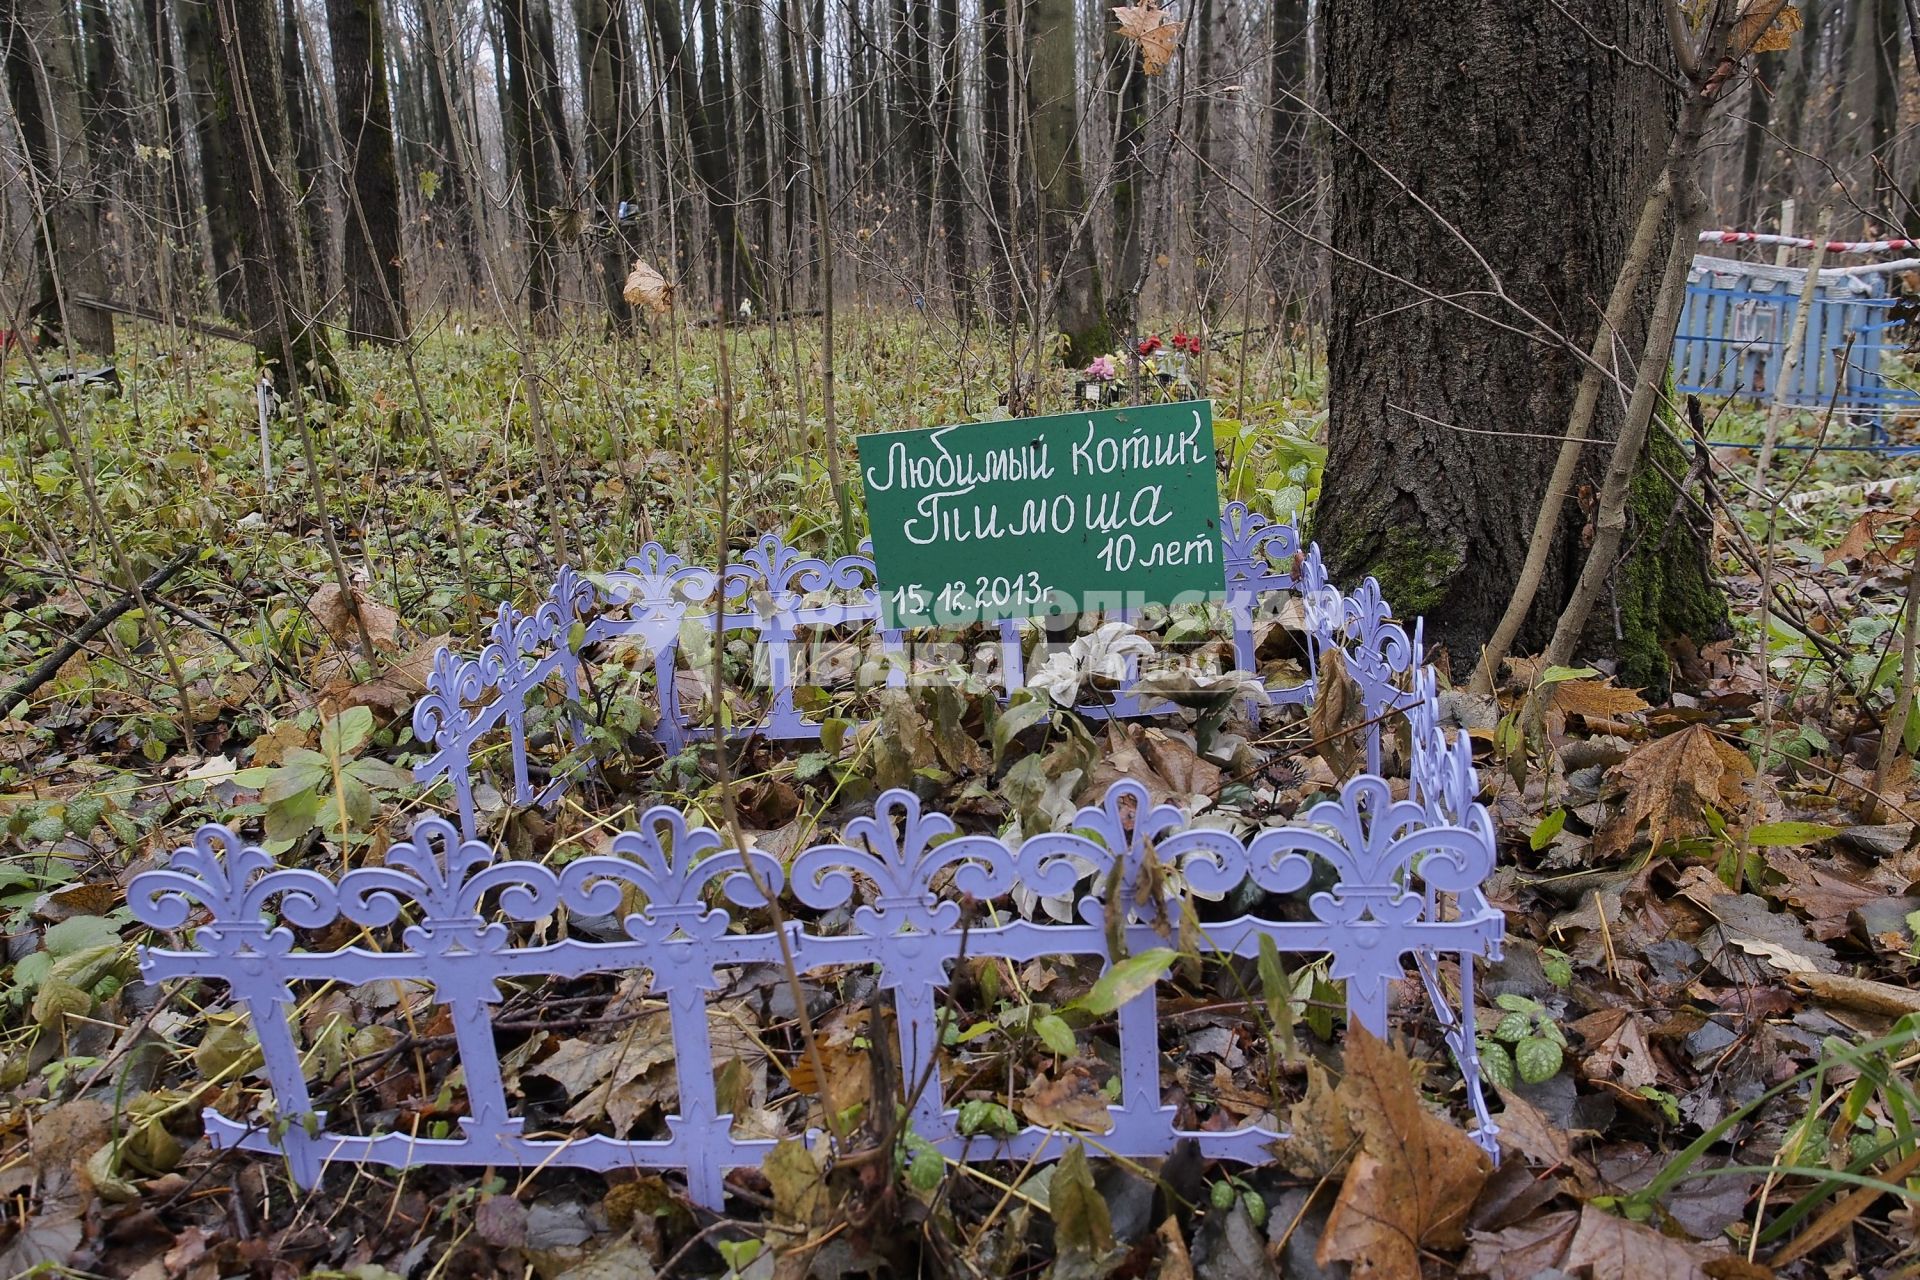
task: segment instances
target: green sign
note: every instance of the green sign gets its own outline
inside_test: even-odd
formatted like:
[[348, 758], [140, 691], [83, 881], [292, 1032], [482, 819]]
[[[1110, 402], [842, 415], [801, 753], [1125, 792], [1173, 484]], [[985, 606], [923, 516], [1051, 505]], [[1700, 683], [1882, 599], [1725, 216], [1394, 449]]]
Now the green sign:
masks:
[[1211, 402], [1194, 401], [861, 436], [857, 442], [886, 627], [950, 626], [1051, 613], [1069, 614], [1220, 599], [1225, 596]]

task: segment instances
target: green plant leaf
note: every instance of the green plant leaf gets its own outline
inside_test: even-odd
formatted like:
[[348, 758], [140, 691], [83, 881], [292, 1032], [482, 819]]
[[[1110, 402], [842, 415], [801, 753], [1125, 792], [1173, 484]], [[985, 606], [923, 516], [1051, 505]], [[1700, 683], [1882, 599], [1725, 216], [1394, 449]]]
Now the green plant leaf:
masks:
[[46, 952], [55, 960], [107, 945], [118, 946], [120, 925], [111, 919], [94, 915], [79, 915], [51, 926], [45, 932], [43, 943]]
[[1020, 1125], [1012, 1111], [1004, 1105], [983, 1099], [968, 1099], [960, 1104], [956, 1122], [960, 1133], [967, 1135], [986, 1133], [1009, 1135], [1018, 1132]]
[[368, 707], [353, 707], [323, 722], [320, 735], [320, 750], [326, 758], [333, 759], [350, 755], [358, 751], [371, 735], [374, 727], [373, 713]]
[[1533, 1019], [1530, 1015], [1517, 1012], [1504, 1014], [1492, 1032], [1494, 1039], [1501, 1042], [1514, 1043], [1530, 1035], [1533, 1029]]
[[1177, 952], [1167, 948], [1155, 948], [1112, 964], [1096, 982], [1091, 990], [1074, 1004], [1097, 1016], [1110, 1015], [1122, 1005], [1148, 990], [1168, 972], [1177, 957]]
[[995, 718], [990, 731], [995, 762], [998, 763], [1013, 738], [1046, 717], [1050, 708], [1045, 697], [1030, 696], [1022, 697], [1017, 695]]
[[1529, 846], [1531, 850], [1537, 852], [1545, 848], [1564, 827], [1568, 812], [1563, 808], [1557, 808], [1540, 822], [1529, 836]]
[[1071, 1029], [1065, 1021], [1056, 1014], [1047, 1014], [1034, 1019], [1032, 1023], [1033, 1030], [1052, 1052], [1063, 1057], [1073, 1057], [1077, 1052], [1078, 1046]]
[[1540, 1084], [1556, 1075], [1563, 1065], [1564, 1055], [1560, 1045], [1543, 1036], [1531, 1036], [1519, 1041], [1514, 1050], [1514, 1061], [1521, 1079], [1530, 1084]]
[[1783, 821], [1758, 825], [1748, 831], [1747, 838], [1751, 844], [1767, 847], [1798, 847], [1838, 836], [1843, 829], [1816, 823], [1799, 821]]
[[1503, 1090], [1512, 1088], [1516, 1080], [1515, 1064], [1506, 1047], [1482, 1036], [1477, 1045], [1483, 1072], [1487, 1079]]
[[1575, 680], [1592, 678], [1601, 675], [1597, 669], [1587, 667], [1575, 668], [1560, 666], [1552, 666], [1542, 672], [1537, 682], [1539, 687], [1544, 687]]

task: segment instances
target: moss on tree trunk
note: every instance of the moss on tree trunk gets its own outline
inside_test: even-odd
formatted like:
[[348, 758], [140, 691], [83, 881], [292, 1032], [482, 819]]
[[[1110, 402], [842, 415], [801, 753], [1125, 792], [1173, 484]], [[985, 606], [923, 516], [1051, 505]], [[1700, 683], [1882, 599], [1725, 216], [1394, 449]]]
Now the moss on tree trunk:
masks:
[[1710, 522], [1696, 504], [1697, 495], [1681, 494], [1675, 486], [1689, 474], [1686, 450], [1666, 424], [1657, 424], [1648, 436], [1648, 450], [1629, 494], [1628, 552], [1612, 579], [1589, 630], [1583, 651], [1611, 653], [1619, 660], [1619, 682], [1665, 696], [1669, 690], [1676, 656], [1731, 634], [1727, 601], [1707, 556], [1711, 541]]

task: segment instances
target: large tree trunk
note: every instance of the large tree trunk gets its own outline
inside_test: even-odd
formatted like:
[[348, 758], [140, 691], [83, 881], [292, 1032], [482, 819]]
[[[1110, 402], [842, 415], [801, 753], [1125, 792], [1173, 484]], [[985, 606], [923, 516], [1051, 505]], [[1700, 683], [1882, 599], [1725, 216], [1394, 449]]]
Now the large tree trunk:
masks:
[[[1308, 223], [1313, 203], [1314, 168], [1309, 142], [1309, 23], [1308, 0], [1273, 0], [1269, 22], [1269, 68], [1268, 113], [1272, 131], [1266, 178], [1268, 203], [1298, 226]], [[1268, 282], [1283, 313], [1301, 283], [1293, 274], [1293, 258], [1270, 248], [1267, 260]]]
[[344, 149], [348, 163], [344, 279], [349, 295], [349, 336], [352, 341], [396, 342], [406, 337], [407, 321], [401, 269], [400, 210], [381, 0], [328, 0], [327, 11], [336, 99]]
[[153, 66], [158, 99], [153, 105], [152, 135], [158, 147], [155, 206], [163, 211], [158, 280], [163, 306], [171, 307], [178, 297], [198, 298], [199, 284], [205, 277], [199, 203], [191, 194], [189, 132], [181, 110], [188, 98], [183, 85], [172, 0], [142, 0], [141, 11]]
[[183, 70], [200, 165], [199, 192], [207, 224], [214, 298], [223, 316], [240, 324], [249, 323], [241, 258], [243, 201], [239, 200], [236, 185], [243, 161], [242, 154], [231, 149], [230, 140], [238, 131], [230, 124], [234, 108], [212, 0], [177, 0], [175, 8], [184, 58]]
[[938, 155], [934, 170], [934, 203], [939, 214], [935, 234], [940, 241], [948, 289], [957, 314], [964, 320], [970, 317], [973, 304], [964, 202], [966, 164], [961, 124], [964, 108], [964, 90], [961, 80], [962, 50], [959, 32], [957, 0], [935, 0], [935, 52], [941, 61], [939, 75], [933, 80], [929, 108], [938, 141]]
[[1773, 51], [1759, 55], [1754, 78], [1748, 86], [1745, 110], [1746, 125], [1743, 133], [1738, 193], [1739, 207], [1738, 224], [1741, 229], [1757, 230], [1771, 205], [1770, 184], [1761, 177], [1761, 161], [1766, 150], [1772, 145], [1771, 108], [1786, 63], [1784, 51]]
[[1077, 367], [1112, 349], [1114, 335], [1106, 313], [1103, 282], [1094, 251], [1094, 238], [1085, 225], [1087, 205], [1079, 129], [1075, 0], [1034, 0], [1028, 10], [1032, 69], [1028, 81], [1033, 121], [1033, 163], [1041, 214], [1043, 263], [1053, 275], [1055, 319], [1067, 339], [1066, 364]]
[[320, 89], [310, 70], [306, 49], [310, 36], [297, 0], [284, 0], [281, 7], [282, 33], [279, 46], [288, 123], [291, 136], [298, 193], [296, 203], [309, 249], [303, 260], [311, 286], [317, 286], [317, 298], [332, 299], [339, 295], [340, 275], [334, 248], [330, 194], [334, 169], [329, 152], [332, 134]]
[[97, 180], [110, 197], [127, 198], [126, 175], [133, 155], [132, 112], [109, 8], [102, 0], [80, 0], [80, 14], [85, 29], [87, 100], [86, 122], [91, 158], [98, 171]]
[[181, 0], [193, 93], [206, 115], [201, 132], [210, 223], [225, 227], [239, 313], [249, 329], [258, 357], [284, 395], [294, 378], [328, 399], [344, 396], [336, 364], [304, 290], [306, 245], [293, 197], [294, 148], [283, 90], [278, 42], [281, 24], [275, 0]]
[[[1570, 17], [1532, 0], [1492, 0], [1437, 21], [1410, 0], [1322, 7], [1331, 142], [1333, 268], [1329, 338], [1329, 456], [1314, 532], [1339, 582], [1375, 575], [1400, 616], [1425, 615], [1428, 641], [1444, 644], [1457, 668], [1468, 668], [1497, 623], [1515, 583], [1580, 376], [1575, 355], [1589, 344], [1646, 194], [1661, 170], [1674, 104], [1658, 78], [1594, 47], [1594, 36], [1657, 66], [1670, 58], [1657, 9], [1629, 0], [1570, 0]], [[1706, 575], [1703, 545], [1670, 489], [1646, 494], [1628, 543], [1636, 549], [1598, 613], [1628, 680], [1658, 683], [1666, 670], [1660, 642], [1686, 633], [1701, 641], [1724, 626], [1724, 603]], [[1581, 567], [1583, 516], [1572, 502], [1518, 651], [1542, 645]], [[1641, 348], [1650, 309], [1649, 291], [1618, 341], [1623, 376]], [[1549, 86], [1583, 105], [1579, 112], [1533, 111], [1524, 104], [1528, 87]], [[1617, 434], [1619, 396], [1607, 394], [1595, 434]], [[1584, 459], [1587, 481], [1597, 482], [1602, 452]], [[1494, 299], [1488, 263], [1514, 305]]]
[[630, 153], [623, 137], [622, 107], [627, 97], [626, 81], [631, 63], [619, 7], [610, 0], [575, 0], [574, 12], [579, 32], [579, 53], [585, 102], [585, 146], [592, 205], [591, 224], [609, 229], [599, 241], [596, 263], [612, 331], [625, 331], [631, 324], [631, 308], [622, 294], [629, 253], [619, 212], [621, 201], [636, 197], [627, 160]]
[[514, 163], [519, 172], [522, 205], [529, 231], [526, 295], [531, 321], [536, 333], [553, 333], [558, 326], [557, 293], [560, 258], [559, 216], [563, 199], [562, 172], [572, 169], [559, 161], [566, 123], [552, 111], [558, 92], [552, 61], [551, 23], [541, 0], [502, 0], [501, 12], [507, 76], [508, 123]]
[[997, 319], [1009, 323], [1015, 315], [1012, 259], [1018, 244], [1018, 230], [1013, 224], [1013, 162], [1017, 125], [1012, 106], [1012, 29], [1020, 0], [981, 0], [984, 128], [984, 173], [988, 219], [986, 252], [989, 265], [988, 297]]
[[56, 0], [0, 0], [0, 40], [4, 40], [7, 84], [31, 170], [41, 253], [38, 295], [31, 313], [43, 339], [63, 342], [80, 351], [111, 357], [115, 348], [112, 314], [85, 301], [106, 298], [107, 274], [98, 203], [83, 121], [83, 61], [70, 11]]

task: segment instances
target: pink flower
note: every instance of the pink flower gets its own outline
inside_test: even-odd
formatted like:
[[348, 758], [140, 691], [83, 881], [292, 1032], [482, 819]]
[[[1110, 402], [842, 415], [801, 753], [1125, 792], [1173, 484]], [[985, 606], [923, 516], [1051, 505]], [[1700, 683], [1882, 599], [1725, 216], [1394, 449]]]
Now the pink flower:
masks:
[[1113, 380], [1116, 375], [1116, 369], [1112, 356], [1103, 355], [1093, 359], [1086, 368], [1084, 372], [1088, 378], [1099, 381]]

